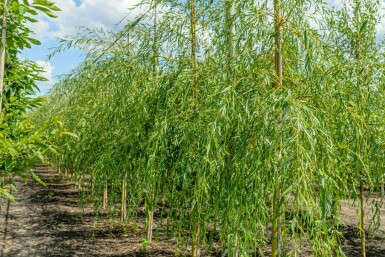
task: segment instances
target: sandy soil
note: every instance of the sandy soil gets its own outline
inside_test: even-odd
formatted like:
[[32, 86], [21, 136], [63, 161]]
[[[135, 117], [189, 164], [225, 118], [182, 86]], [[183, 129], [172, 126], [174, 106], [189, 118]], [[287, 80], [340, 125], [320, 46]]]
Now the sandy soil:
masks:
[[[80, 190], [75, 188], [74, 184], [61, 178], [57, 173], [50, 171], [48, 167], [38, 167], [37, 171], [47, 183], [46, 188], [32, 181], [25, 184], [21, 181], [16, 182], [18, 190], [13, 192], [17, 202], [5, 201], [1, 207], [0, 218], [0, 255], [6, 257], [58, 257], [83, 256], [87, 257], [104, 256], [122, 257], [127, 256], [175, 256], [175, 241], [164, 238], [160, 238], [146, 247], [144, 243], [145, 234], [144, 222], [138, 224], [136, 228], [124, 229], [118, 226], [112, 228], [106, 216], [101, 217], [97, 226], [95, 226], [95, 217], [91, 208], [81, 209], [78, 204], [80, 197]], [[342, 229], [345, 238], [343, 248], [348, 257], [360, 257], [360, 243], [357, 229], [358, 217], [356, 212], [358, 204], [350, 200], [342, 201], [341, 215], [347, 226]], [[367, 249], [367, 257], [385, 257], [385, 205], [379, 208], [381, 215], [381, 221], [380, 232], [368, 234]], [[367, 195], [366, 209], [368, 213], [366, 218], [368, 228], [373, 215], [372, 208], [375, 202], [381, 199], [376, 195]]]

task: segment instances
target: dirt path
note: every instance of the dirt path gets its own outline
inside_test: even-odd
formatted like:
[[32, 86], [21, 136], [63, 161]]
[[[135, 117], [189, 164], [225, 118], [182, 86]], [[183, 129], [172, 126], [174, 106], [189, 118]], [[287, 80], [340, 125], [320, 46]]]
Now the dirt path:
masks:
[[6, 201], [2, 207], [0, 215], [0, 255], [6, 257], [61, 257], [84, 256], [88, 257], [99, 256], [175, 256], [168, 243], [156, 243], [145, 250], [142, 243], [144, 237], [141, 232], [129, 231], [125, 232], [110, 228], [106, 220], [101, 219], [99, 226], [94, 229], [94, 216], [91, 209], [85, 209], [82, 216], [82, 211], [78, 206], [78, 200], [80, 196], [80, 191], [75, 189], [73, 185], [66, 186], [58, 182], [58, 174], [51, 174], [48, 170], [40, 172], [48, 179], [47, 188], [33, 182], [25, 184], [21, 181], [17, 181], [17, 191], [12, 191], [16, 198], [16, 202]]

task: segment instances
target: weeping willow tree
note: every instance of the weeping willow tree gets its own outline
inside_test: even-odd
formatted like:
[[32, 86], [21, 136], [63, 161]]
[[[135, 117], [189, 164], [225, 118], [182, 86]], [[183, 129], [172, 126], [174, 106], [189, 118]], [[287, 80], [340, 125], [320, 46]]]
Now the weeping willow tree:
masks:
[[341, 10], [337, 11], [337, 17], [331, 31], [336, 34], [332, 36], [337, 59], [336, 64], [338, 71], [336, 85], [340, 90], [340, 100], [337, 108], [343, 113], [339, 118], [339, 133], [340, 150], [342, 154], [341, 162], [349, 181], [353, 186], [350, 193], [355, 198], [359, 198], [360, 206], [360, 220], [358, 225], [361, 242], [361, 256], [366, 256], [365, 245], [365, 230], [364, 187], [378, 188], [381, 175], [377, 163], [381, 162], [376, 154], [379, 137], [382, 129], [377, 128], [381, 122], [377, 107], [382, 105], [383, 89], [383, 63], [381, 59], [383, 54], [383, 46], [378, 42], [376, 27], [382, 19], [379, 13], [381, 1], [347, 1]]
[[[145, 1], [140, 6], [147, 11], [116, 33], [87, 30], [63, 42], [61, 50], [74, 45], [87, 52], [87, 59], [69, 75], [64, 76], [49, 94], [47, 104], [35, 112], [36, 123], [61, 116], [69, 130], [78, 135], [78, 139], [57, 139], [63, 154], [50, 157], [52, 162], [71, 173], [77, 181], [84, 181], [84, 201], [93, 203], [97, 213], [104, 205], [114, 219], [120, 210], [123, 222], [135, 222], [143, 206], [147, 219], [147, 240], [152, 241], [154, 227], [163, 228], [182, 245], [191, 246], [192, 256], [208, 253], [216, 240], [229, 256], [247, 256], [255, 253], [262, 255], [270, 249], [272, 256], [298, 255], [309, 248], [315, 256], [343, 256], [338, 207], [340, 199], [360, 196], [363, 207], [363, 186], [375, 188], [382, 179], [379, 161], [383, 158], [382, 135], [381, 115], [383, 53], [375, 38], [375, 25], [378, 21], [376, 5], [372, 1], [354, 2], [355, 8], [334, 9], [317, 0], [213, 1], [191, 0], [187, 1]], [[362, 221], [360, 225], [362, 240], [364, 228]]]

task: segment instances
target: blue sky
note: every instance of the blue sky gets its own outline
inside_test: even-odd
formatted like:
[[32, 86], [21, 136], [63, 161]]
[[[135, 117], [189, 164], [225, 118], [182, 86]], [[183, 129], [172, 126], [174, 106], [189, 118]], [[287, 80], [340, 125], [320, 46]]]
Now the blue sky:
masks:
[[47, 71], [43, 75], [50, 81], [46, 82], [38, 82], [41, 91], [40, 95], [45, 94], [57, 79], [57, 76], [68, 72], [79, 64], [84, 56], [80, 51], [75, 50], [71, 50], [55, 55], [51, 60], [47, 61], [47, 56], [54, 50], [51, 50], [59, 45], [58, 38], [65, 38], [66, 36], [75, 34], [78, 27], [83, 26], [90, 28], [102, 28], [108, 30], [112, 30], [117, 22], [126, 17], [128, 20], [129, 9], [140, 0], [56, 0], [56, 5], [63, 11], [56, 13], [59, 17], [56, 19], [49, 18], [41, 14], [37, 17], [38, 22], [28, 26], [36, 33], [34, 37], [40, 40], [42, 44], [23, 51], [21, 55], [22, 58], [32, 60], [45, 67]]

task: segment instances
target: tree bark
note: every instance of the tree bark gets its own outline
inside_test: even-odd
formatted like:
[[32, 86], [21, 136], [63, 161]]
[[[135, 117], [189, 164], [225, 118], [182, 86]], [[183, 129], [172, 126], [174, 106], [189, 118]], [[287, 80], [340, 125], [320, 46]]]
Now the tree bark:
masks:
[[6, 45], [6, 39], [7, 19], [7, 9], [8, 1], [4, 0], [3, 5], [3, 12], [2, 27], [1, 44], [2, 44], [0, 52], [0, 114], [2, 113], [3, 97], [4, 83], [5, 69], [5, 65]]

